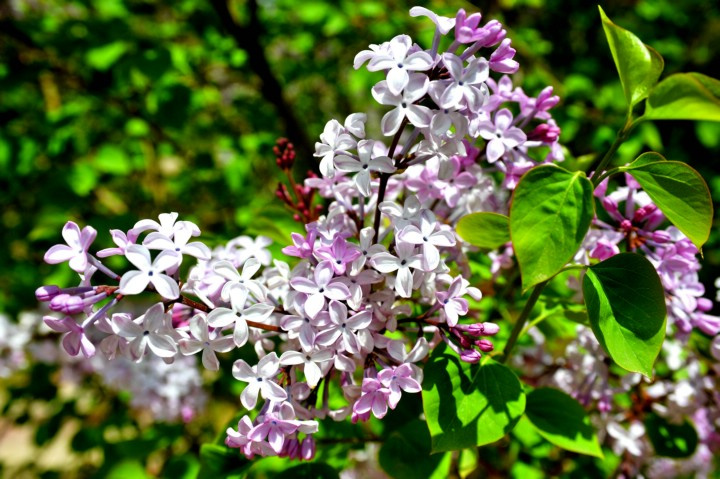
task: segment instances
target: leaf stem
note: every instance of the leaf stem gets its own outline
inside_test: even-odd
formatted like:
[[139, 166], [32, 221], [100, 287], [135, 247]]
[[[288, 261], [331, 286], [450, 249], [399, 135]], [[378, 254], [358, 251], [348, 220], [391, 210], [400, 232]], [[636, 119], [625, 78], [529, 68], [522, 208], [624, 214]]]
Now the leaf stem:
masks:
[[506, 344], [499, 362], [502, 363], [506, 362], [516, 343], [526, 323], [533, 308], [537, 302], [545, 286], [547, 285], [548, 281], [544, 281], [536, 285], [535, 286], [520, 316], [514, 325], [509, 338]]
[[615, 139], [610, 148], [604, 156], [599, 164], [590, 177], [594, 187], [596, 187], [604, 177], [602, 174], [610, 163], [614, 155], [621, 145], [628, 137], [633, 128], [639, 123], [644, 120], [642, 116], [633, 121], [630, 115], [628, 115], [626, 122], [622, 129], [617, 134]]

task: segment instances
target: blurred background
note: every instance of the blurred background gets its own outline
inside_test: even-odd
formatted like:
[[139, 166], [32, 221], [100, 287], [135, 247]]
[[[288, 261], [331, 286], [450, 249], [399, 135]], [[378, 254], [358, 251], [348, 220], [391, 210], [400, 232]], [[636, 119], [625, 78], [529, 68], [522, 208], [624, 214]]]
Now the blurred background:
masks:
[[[408, 17], [409, 7], [419, 5], [451, 17], [460, 7], [503, 22], [517, 52], [523, 89], [532, 96], [550, 84], [562, 100], [552, 113], [562, 130], [561, 140], [575, 157], [606, 151], [623, 121], [624, 99], [594, 3], [565, 0], [503, 0], [495, 2], [434, 1], [288, 0], [0, 0], [0, 367], [0, 475], [11, 477], [144, 476], [195, 477], [199, 444], [223, 430], [228, 412], [186, 425], [156, 423], [143, 411], [128, 412], [132, 394], [112, 390], [90, 377], [69, 381], [54, 361], [25, 363], [10, 338], [25, 321], [31, 323], [36, 305], [34, 291], [40, 284], [69, 284], [75, 281], [72, 270], [43, 264], [43, 253], [60, 239], [61, 228], [68, 219], [98, 229], [98, 247], [111, 247], [109, 228], [129, 229], [138, 220], [174, 210], [198, 224], [209, 244], [219, 244], [240, 234], [267, 235], [281, 248], [297, 225], [273, 193], [281, 174], [275, 167], [272, 147], [277, 137], [288, 137], [298, 149], [297, 179], [317, 166], [311, 154], [326, 121], [360, 111], [368, 111], [370, 133], [377, 132], [382, 109], [372, 101], [369, 88], [381, 78], [376, 74], [351, 69], [356, 52], [405, 32], [427, 47], [433, 37], [430, 21]], [[612, 21], [632, 31], [665, 57], [665, 73], [695, 71], [716, 76], [720, 41], [720, 3], [700, 0], [620, 0], [601, 3]], [[657, 150], [670, 159], [689, 162], [707, 178], [716, 204], [720, 199], [720, 127], [706, 122], [659, 122], [642, 124], [619, 152], [619, 161], [628, 161], [644, 150]], [[720, 236], [716, 227], [705, 249], [705, 265], [701, 275], [709, 291], [720, 272]], [[231, 392], [220, 380], [212, 396]]]

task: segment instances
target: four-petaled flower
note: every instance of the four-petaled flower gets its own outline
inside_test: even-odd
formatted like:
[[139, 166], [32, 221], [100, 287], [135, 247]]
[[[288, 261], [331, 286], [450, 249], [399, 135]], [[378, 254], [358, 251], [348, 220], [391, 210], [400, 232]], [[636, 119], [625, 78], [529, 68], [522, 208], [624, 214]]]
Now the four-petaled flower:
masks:
[[430, 69], [433, 65], [433, 59], [429, 54], [421, 50], [408, 54], [412, 46], [412, 41], [408, 35], [399, 35], [392, 39], [390, 42], [387, 54], [374, 56], [367, 67], [369, 71], [389, 70], [387, 74], [387, 85], [390, 92], [395, 95], [399, 95], [401, 91], [407, 87], [410, 81], [410, 75], [407, 71], [425, 71]]
[[202, 362], [204, 367], [209, 370], [217, 371], [219, 368], [219, 362], [215, 353], [218, 352], [227, 352], [235, 347], [235, 342], [233, 336], [225, 336], [219, 334], [211, 340], [208, 325], [208, 320], [201, 315], [196, 315], [190, 321], [189, 329], [194, 338], [183, 338], [179, 340], [179, 346], [180, 352], [184, 355], [192, 355], [202, 350]]
[[88, 249], [96, 237], [97, 231], [90, 226], [85, 226], [81, 231], [76, 223], [68, 221], [65, 225], [62, 231], [62, 235], [68, 245], [57, 244], [51, 247], [44, 256], [44, 261], [49, 264], [57, 264], [62, 262], [69, 261], [69, 266], [76, 272], [83, 274], [88, 266]]
[[326, 299], [340, 301], [345, 300], [350, 297], [350, 292], [346, 285], [335, 279], [333, 279], [334, 271], [330, 261], [322, 261], [315, 267], [314, 276], [314, 280], [302, 277], [293, 278], [289, 283], [295, 290], [309, 295], [304, 304], [305, 311], [311, 318], [315, 318], [320, 311], [325, 307]]
[[172, 358], [177, 352], [177, 348], [172, 338], [164, 333], [164, 320], [165, 314], [163, 303], [156, 303], [144, 315], [134, 321], [127, 315], [113, 315], [113, 327], [118, 335], [128, 340], [131, 354], [138, 362], [143, 358], [146, 348], [150, 349], [153, 353], [162, 358]]
[[277, 383], [272, 379], [277, 375], [280, 364], [279, 359], [274, 351], [260, 359], [257, 365], [251, 367], [242, 359], [237, 360], [233, 365], [232, 373], [235, 378], [248, 384], [243, 391], [241, 395], [241, 402], [244, 407], [249, 410], [254, 408], [257, 402], [258, 394], [267, 399], [274, 401], [283, 401], [287, 399], [287, 392]]
[[343, 172], [357, 173], [354, 180], [359, 192], [366, 197], [370, 196], [370, 172], [391, 173], [397, 170], [388, 156], [373, 156], [373, 149], [375, 142], [371, 140], [361, 140], [357, 145], [358, 154], [357, 158], [345, 155], [337, 155], [334, 160], [336, 169]]
[[393, 135], [399, 130], [402, 123], [405, 118], [413, 125], [419, 128], [428, 127], [433, 116], [431, 110], [427, 107], [415, 103], [427, 93], [429, 86], [429, 81], [427, 76], [423, 74], [412, 74], [402, 93], [395, 93], [389, 89], [387, 81], [381, 81], [373, 87], [372, 94], [377, 102], [384, 105], [395, 106], [395, 108], [384, 115], [381, 121], [381, 129], [383, 134], [387, 136]]
[[146, 247], [139, 245], [129, 245], [124, 256], [139, 270], [132, 270], [125, 273], [121, 278], [118, 292], [125, 295], [138, 294], [146, 289], [148, 285], [152, 284], [156, 291], [163, 297], [167, 299], [175, 299], [179, 297], [179, 288], [177, 282], [163, 272], [175, 266], [177, 261], [177, 253], [170, 251], [163, 251], [151, 262], [150, 252]]

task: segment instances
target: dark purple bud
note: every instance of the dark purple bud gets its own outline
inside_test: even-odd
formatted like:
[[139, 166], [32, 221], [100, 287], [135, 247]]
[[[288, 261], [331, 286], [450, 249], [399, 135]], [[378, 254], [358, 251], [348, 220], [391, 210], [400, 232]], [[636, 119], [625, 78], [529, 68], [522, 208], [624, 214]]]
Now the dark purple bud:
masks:
[[49, 301], [59, 294], [60, 294], [60, 287], [53, 285], [48, 285], [46, 286], [42, 286], [36, 289], [35, 295], [38, 301], [44, 302]]

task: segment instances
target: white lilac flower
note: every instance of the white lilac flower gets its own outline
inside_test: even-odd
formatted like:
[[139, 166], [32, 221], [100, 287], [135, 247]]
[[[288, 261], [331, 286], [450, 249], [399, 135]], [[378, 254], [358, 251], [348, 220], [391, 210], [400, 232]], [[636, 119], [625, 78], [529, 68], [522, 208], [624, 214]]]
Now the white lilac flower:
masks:
[[511, 112], [507, 109], [501, 109], [495, 115], [494, 122], [484, 122], [478, 125], [478, 131], [480, 136], [487, 141], [487, 156], [488, 162], [493, 163], [499, 159], [508, 151], [521, 144], [527, 140], [526, 134], [518, 127], [512, 126], [513, 116]]
[[147, 235], [142, 244], [149, 249], [176, 252], [177, 263], [174, 269], [180, 266], [182, 262], [183, 255], [189, 255], [201, 260], [207, 261], [211, 259], [211, 250], [203, 243], [198, 241], [194, 242], [188, 242], [192, 236], [193, 230], [183, 222], [179, 222], [180, 227], [175, 228], [173, 237], [172, 239], [159, 232], [153, 232]]
[[116, 247], [103, 249], [97, 252], [98, 257], [102, 258], [114, 255], [124, 255], [127, 249], [127, 247], [135, 243], [137, 239], [137, 235], [131, 231], [127, 233], [117, 229], [110, 230], [113, 241], [116, 245]]
[[427, 107], [415, 103], [427, 93], [429, 85], [428, 77], [423, 74], [411, 74], [407, 84], [401, 93], [395, 93], [390, 90], [387, 81], [381, 81], [373, 87], [372, 94], [376, 101], [383, 105], [394, 106], [395, 108], [384, 115], [381, 121], [381, 129], [383, 134], [387, 136], [393, 135], [399, 130], [402, 123], [405, 119], [418, 128], [424, 128], [429, 126], [432, 115], [432, 111]]
[[372, 320], [372, 315], [371, 311], [367, 310], [359, 312], [348, 318], [348, 311], [346, 306], [342, 303], [332, 300], [329, 304], [328, 310], [329, 318], [329, 322], [324, 326], [322, 331], [316, 336], [316, 343], [322, 346], [331, 347], [339, 340], [345, 350], [352, 354], [356, 354], [360, 353], [361, 349], [372, 350], [371, 338], [365, 330]]
[[320, 349], [313, 351], [307, 352], [291, 351], [287, 351], [282, 354], [280, 358], [280, 364], [285, 365], [304, 365], [304, 372], [307, 383], [309, 387], [314, 389], [324, 375], [320, 367], [334, 358], [334, 352], [329, 349]]
[[223, 301], [230, 302], [233, 295], [238, 295], [245, 299], [248, 293], [252, 293], [256, 299], [261, 300], [265, 299], [265, 292], [263, 287], [259, 281], [252, 279], [262, 266], [256, 258], [248, 258], [243, 265], [242, 273], [239, 273], [233, 264], [228, 261], [220, 261], [214, 264], [213, 271], [226, 280], [221, 291], [221, 297]]
[[410, 9], [409, 13], [411, 17], [426, 16], [435, 24], [440, 34], [445, 35], [455, 26], [455, 18], [450, 18], [438, 15], [428, 9], [423, 7], [415, 6]]
[[370, 61], [367, 67], [369, 71], [374, 71], [387, 70], [387, 85], [390, 92], [394, 95], [399, 95], [409, 84], [411, 80], [411, 76], [408, 72], [426, 71], [432, 68], [434, 62], [431, 56], [426, 52], [419, 50], [411, 53], [412, 41], [408, 35], [399, 35], [392, 39], [386, 54], [375, 55]]
[[375, 142], [371, 140], [361, 140], [357, 146], [358, 155], [355, 157], [344, 155], [337, 155], [334, 160], [336, 169], [343, 172], [350, 173], [357, 173], [354, 177], [355, 184], [362, 195], [366, 197], [370, 196], [370, 172], [383, 173], [391, 173], [397, 170], [388, 156], [373, 156], [373, 146]]
[[208, 320], [201, 315], [196, 315], [191, 319], [189, 328], [194, 338], [184, 338], [179, 340], [179, 348], [181, 353], [186, 356], [195, 354], [202, 350], [202, 362], [204, 367], [209, 370], [216, 371], [219, 369], [219, 362], [215, 353], [220, 352], [224, 353], [229, 351], [235, 347], [236, 342], [233, 336], [225, 336], [218, 334], [213, 338], [210, 337], [208, 326]]
[[176, 231], [182, 228], [189, 229], [192, 236], [196, 236], [200, 235], [200, 231], [196, 224], [188, 221], [182, 221], [176, 222], [179, 215], [176, 211], [171, 213], [163, 213], [159, 215], [159, 222], [149, 219], [139, 220], [128, 233], [128, 237], [133, 236], [137, 236], [146, 231], [156, 231], [167, 237], [172, 238]]
[[227, 246], [232, 253], [232, 262], [236, 265], [242, 265], [251, 258], [255, 258], [261, 264], [266, 266], [272, 263], [272, 256], [267, 247], [272, 244], [272, 239], [265, 236], [260, 235], [255, 238], [247, 236], [240, 236], [230, 241]]
[[485, 59], [470, 58], [467, 68], [463, 68], [463, 61], [457, 56], [446, 52], [442, 57], [443, 61], [451, 76], [451, 80], [439, 80], [432, 82], [429, 88], [437, 92], [432, 97], [437, 98], [439, 107], [444, 109], [456, 107], [463, 102], [470, 110], [475, 112], [479, 111], [486, 101], [489, 93], [488, 89], [484, 82], [488, 79], [489, 67]]
[[395, 249], [397, 256], [393, 255], [388, 252], [381, 252], [372, 256], [371, 261], [372, 266], [378, 271], [382, 273], [387, 273], [396, 272], [394, 287], [400, 296], [408, 298], [412, 295], [413, 283], [413, 275], [409, 268], [422, 268], [423, 256], [415, 253], [415, 245], [404, 242], [396, 243]]
[[69, 221], [65, 224], [61, 234], [68, 245], [55, 245], [48, 250], [44, 256], [44, 261], [49, 264], [57, 264], [63, 262], [68, 261], [71, 268], [78, 273], [84, 273], [88, 265], [88, 249], [96, 237], [97, 231], [90, 226], [85, 226], [81, 231], [76, 223]]
[[315, 268], [312, 280], [304, 277], [299, 277], [293, 278], [290, 282], [291, 286], [297, 291], [309, 295], [304, 304], [305, 311], [310, 317], [314, 318], [325, 307], [326, 299], [340, 301], [345, 300], [350, 297], [350, 293], [347, 287], [336, 279], [333, 279], [334, 273], [332, 266], [329, 261], [321, 261]]
[[258, 395], [273, 401], [283, 401], [287, 399], [287, 394], [285, 390], [272, 379], [277, 375], [280, 364], [277, 354], [273, 352], [261, 358], [257, 365], [251, 367], [243, 360], [240, 359], [234, 362], [232, 373], [237, 380], [248, 383], [241, 395], [241, 402], [244, 407], [249, 410], [254, 408], [257, 402]]
[[223, 328], [234, 324], [234, 328], [233, 337], [236, 345], [239, 347], [243, 346], [248, 340], [249, 334], [247, 321], [262, 322], [268, 318], [272, 313], [274, 309], [273, 305], [261, 302], [245, 307], [246, 301], [248, 295], [247, 291], [243, 291], [238, 288], [237, 294], [233, 294], [231, 303], [232, 309], [221, 307], [216, 308], [209, 313], [207, 317], [207, 323], [214, 328]]
[[440, 255], [438, 247], [450, 247], [454, 246], [456, 242], [453, 232], [448, 228], [438, 228], [437, 221], [432, 212], [428, 210], [424, 210], [420, 216], [420, 227], [409, 225], [404, 228], [398, 235], [397, 240], [415, 245], [422, 245], [422, 268], [426, 271], [431, 271], [436, 269], [440, 262]]
[[177, 352], [177, 347], [172, 339], [162, 331], [164, 324], [165, 311], [163, 303], [157, 303], [147, 310], [145, 314], [133, 321], [128, 315], [114, 315], [113, 324], [116, 334], [126, 339], [129, 343], [129, 350], [133, 358], [138, 361], [142, 360], [147, 347], [156, 355], [162, 358], [167, 358], [175, 356]]
[[347, 151], [355, 148], [356, 142], [340, 123], [336, 120], [331, 120], [326, 125], [323, 132], [320, 136], [320, 142], [316, 142], [315, 146], [316, 150], [314, 156], [321, 158], [319, 168], [323, 177], [333, 177], [335, 173], [334, 163], [334, 159], [336, 151]]
[[163, 251], [151, 262], [150, 252], [146, 247], [139, 245], [129, 245], [124, 256], [138, 269], [126, 272], [121, 278], [118, 292], [125, 295], [139, 294], [151, 284], [160, 295], [167, 299], [175, 299], [179, 297], [179, 288], [177, 282], [163, 272], [177, 265], [177, 253], [170, 251]]
[[414, 195], [408, 195], [405, 200], [404, 204], [402, 208], [394, 201], [387, 201], [380, 203], [380, 211], [390, 217], [393, 225], [397, 232], [407, 226], [417, 221], [421, 206], [419, 199]]

